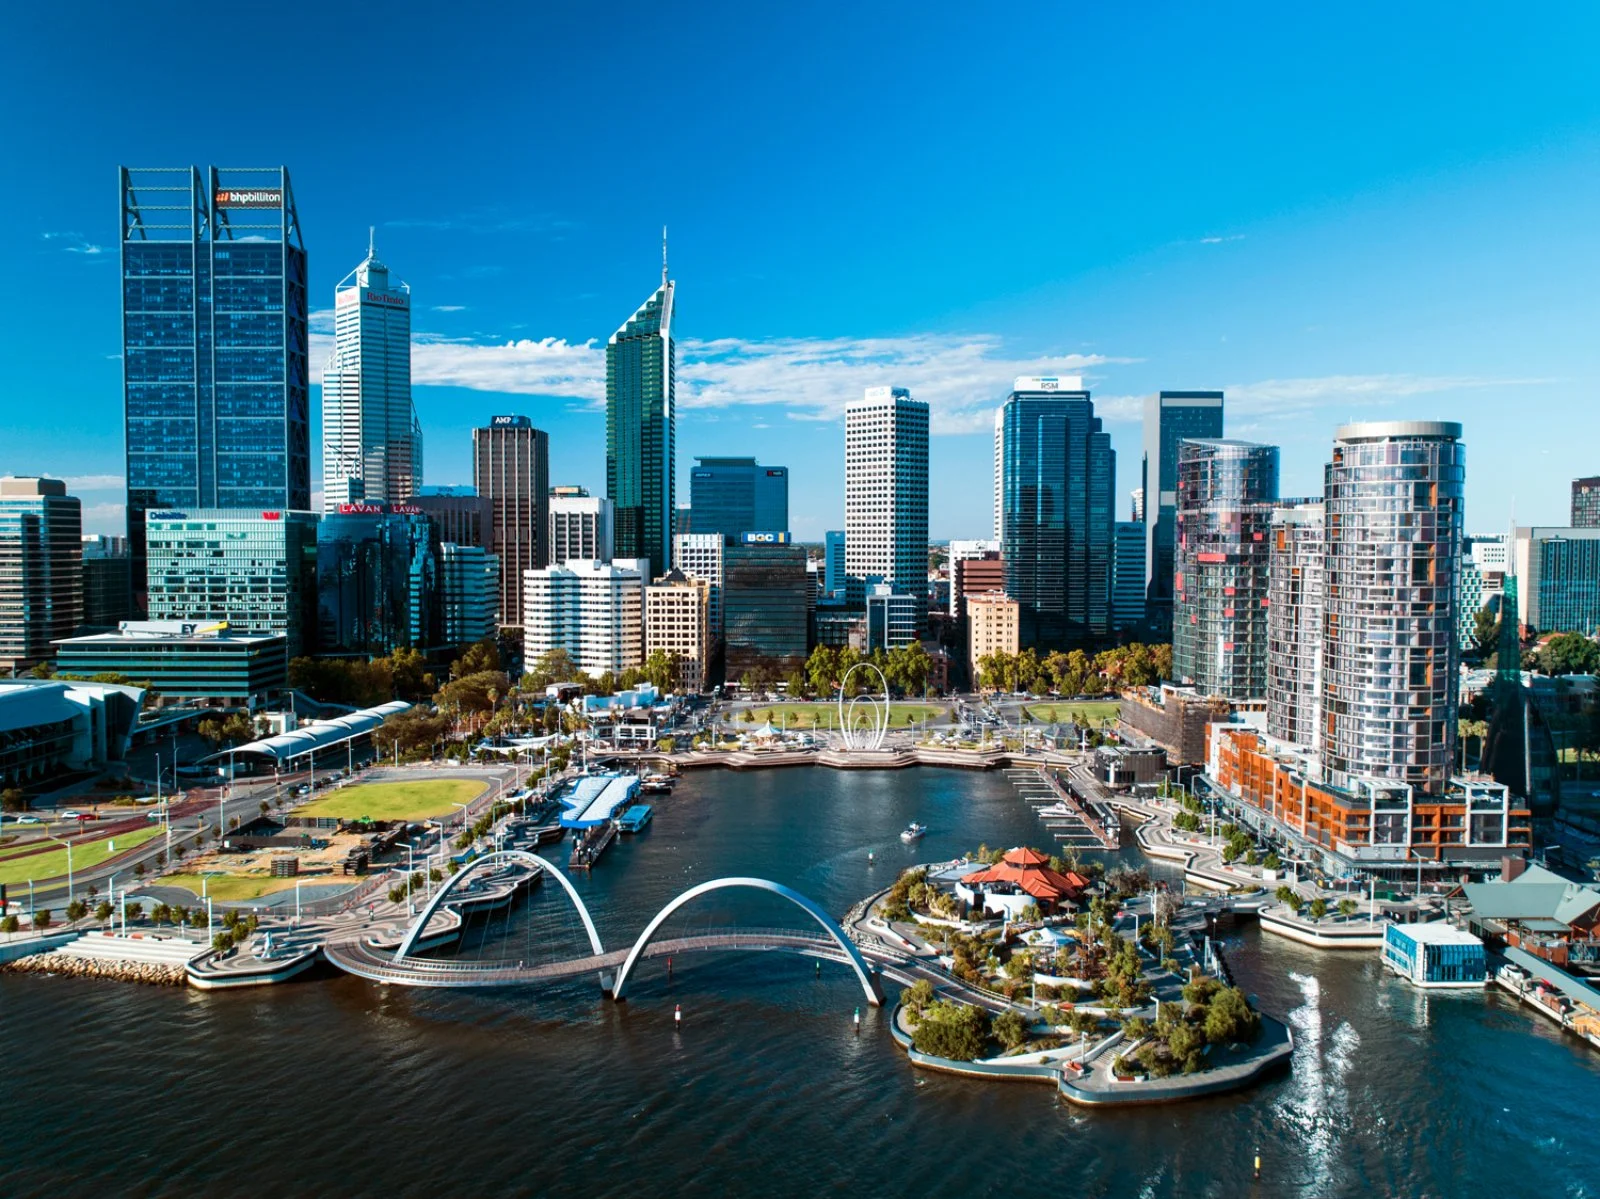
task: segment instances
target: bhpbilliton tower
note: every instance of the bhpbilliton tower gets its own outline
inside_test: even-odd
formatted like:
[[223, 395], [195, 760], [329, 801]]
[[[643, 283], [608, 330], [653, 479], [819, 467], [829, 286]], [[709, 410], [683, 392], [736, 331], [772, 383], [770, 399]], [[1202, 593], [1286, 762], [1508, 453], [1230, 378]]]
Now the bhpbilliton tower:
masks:
[[148, 511], [190, 508], [304, 510], [310, 505], [310, 475], [306, 252], [286, 168], [210, 168], [206, 174], [192, 168], [119, 168], [127, 510], [135, 609], [144, 611], [146, 587], [144, 514]]
[[670, 568], [674, 510], [675, 432], [675, 344], [672, 331], [675, 284], [669, 279], [664, 252], [661, 285], [612, 336], [607, 344], [606, 495], [613, 501], [615, 552], [618, 558], [648, 558], [648, 578], [655, 578]]
[[360, 501], [396, 503], [411, 499], [422, 482], [421, 436], [411, 393], [410, 342], [410, 287], [392, 276], [370, 245], [367, 256], [335, 289], [335, 343], [323, 377], [323, 490], [325, 511], [337, 512], [340, 504]]

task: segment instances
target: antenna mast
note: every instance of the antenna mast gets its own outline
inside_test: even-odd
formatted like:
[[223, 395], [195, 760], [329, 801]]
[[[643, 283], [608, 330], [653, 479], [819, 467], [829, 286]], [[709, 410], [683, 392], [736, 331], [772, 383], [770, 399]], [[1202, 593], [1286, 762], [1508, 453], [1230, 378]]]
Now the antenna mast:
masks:
[[668, 281], [668, 259], [667, 226], [663, 224], [662, 237], [662, 283], [664, 287]]

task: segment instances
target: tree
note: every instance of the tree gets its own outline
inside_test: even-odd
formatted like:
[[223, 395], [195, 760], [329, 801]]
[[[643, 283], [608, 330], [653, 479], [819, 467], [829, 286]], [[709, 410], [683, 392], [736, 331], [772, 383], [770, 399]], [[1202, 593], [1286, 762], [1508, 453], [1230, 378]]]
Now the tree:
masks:
[[1348, 898], [1340, 900], [1337, 907], [1340, 916], [1347, 920], [1353, 918], [1359, 910], [1359, 905], [1355, 900]]
[[680, 681], [680, 655], [657, 648], [648, 655], [644, 663], [642, 672], [648, 682], [662, 692], [667, 692], [674, 689]]
[[19, 788], [11, 787], [0, 791], [0, 808], [7, 812], [26, 812], [29, 808], [29, 801], [24, 792]]
[[487, 672], [499, 672], [502, 668], [502, 661], [498, 646], [494, 639], [488, 638], [471, 645], [451, 664], [450, 675], [453, 680], [473, 674]]
[[68, 921], [73, 922], [83, 919], [88, 910], [83, 900], [75, 899], [67, 905], [65, 910]]
[[1538, 653], [1539, 670], [1548, 675], [1591, 674], [1600, 673], [1600, 645], [1579, 633], [1569, 632], [1558, 634], [1550, 639]]
[[492, 712], [501, 699], [510, 693], [510, 679], [500, 671], [487, 671], [465, 676], [445, 685], [434, 698], [438, 708], [452, 710], [459, 714], [481, 715]]
[[9, 914], [0, 919], [0, 933], [13, 934], [19, 930], [20, 924], [17, 916], [13, 914]]
[[33, 913], [32, 926], [35, 930], [42, 930], [46, 929], [50, 926], [52, 918], [52, 912], [47, 908], [43, 909], [38, 909]]
[[114, 910], [111, 904], [107, 901], [101, 901], [95, 909], [95, 918], [102, 922], [108, 921], [112, 915]]
[[935, 990], [931, 981], [924, 979], [919, 979], [904, 991], [901, 996], [901, 1005], [914, 1017], [919, 1017], [923, 1012], [935, 999]]
[[1309, 915], [1315, 920], [1320, 921], [1326, 916], [1328, 909], [1328, 905], [1325, 899], [1319, 896], [1312, 900], [1308, 909]]
[[1489, 606], [1485, 606], [1475, 614], [1472, 635], [1473, 642], [1480, 656], [1487, 656], [1497, 649], [1501, 631], [1501, 623], [1499, 617]]
[[813, 693], [820, 696], [826, 696], [831, 693], [840, 673], [838, 653], [831, 647], [819, 645], [812, 652], [805, 664], [804, 670]]
[[1259, 1033], [1261, 1025], [1259, 1016], [1250, 1007], [1245, 995], [1238, 988], [1228, 987], [1218, 991], [1207, 1006], [1204, 1027], [1206, 1040], [1213, 1044], [1253, 1041]]
[[211, 717], [199, 721], [196, 731], [212, 745], [213, 749], [246, 743], [255, 738], [255, 728], [249, 717], [241, 713], [234, 713], [223, 718]]
[[913, 1046], [918, 1052], [951, 1060], [972, 1060], [983, 1054], [988, 1039], [989, 1023], [983, 1012], [974, 1007], [947, 1001], [940, 1001], [927, 1006], [913, 1034]]
[[994, 1017], [991, 1024], [992, 1035], [1008, 1050], [1014, 1050], [1023, 1044], [1027, 1038], [1028, 1028], [1026, 1021], [1016, 1010], [1009, 1008]]

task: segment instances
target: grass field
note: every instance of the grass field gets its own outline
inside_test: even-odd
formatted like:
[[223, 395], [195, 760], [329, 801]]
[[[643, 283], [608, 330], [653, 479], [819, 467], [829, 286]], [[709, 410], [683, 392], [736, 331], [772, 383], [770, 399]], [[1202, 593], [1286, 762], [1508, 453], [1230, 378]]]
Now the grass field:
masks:
[[[838, 723], [837, 706], [832, 702], [820, 703], [781, 703], [755, 707], [755, 725], [746, 724], [742, 719], [728, 723], [733, 729], [744, 729], [769, 721], [775, 728], [780, 727], [792, 730], [833, 729]], [[902, 728], [921, 723], [924, 719], [938, 721], [947, 718], [948, 709], [941, 705], [897, 702], [891, 708], [890, 727]], [[858, 720], [867, 705], [863, 702], [856, 707]]]
[[[155, 881], [157, 885], [179, 887], [191, 891], [197, 899], [201, 896], [203, 886], [208, 897], [221, 902], [239, 902], [294, 888], [296, 880], [292, 878], [276, 878], [263, 874], [238, 875], [232, 874], [209, 874], [204, 881], [198, 874], [175, 874], [164, 876]], [[300, 882], [326, 882], [331, 880], [324, 876], [312, 876]]]
[[[53, 847], [50, 852], [32, 856], [0, 858], [0, 881], [8, 884], [23, 883], [30, 879], [36, 882], [63, 877], [67, 874], [68, 856], [65, 848]], [[103, 863], [110, 857], [140, 845], [161, 834], [163, 830], [158, 827], [150, 827], [91, 842], [73, 843], [71, 863], [74, 874], [78, 874]]]
[[453, 814], [455, 803], [468, 803], [482, 794], [489, 785], [481, 780], [456, 778], [372, 783], [349, 786], [297, 809], [297, 815], [351, 820], [367, 817], [375, 821], [408, 821]]
[[1028, 707], [1027, 711], [1034, 721], [1047, 724], [1067, 722], [1076, 718], [1096, 726], [1105, 718], [1116, 719], [1120, 705], [1118, 701], [1066, 701], [1061, 703], [1038, 704]]

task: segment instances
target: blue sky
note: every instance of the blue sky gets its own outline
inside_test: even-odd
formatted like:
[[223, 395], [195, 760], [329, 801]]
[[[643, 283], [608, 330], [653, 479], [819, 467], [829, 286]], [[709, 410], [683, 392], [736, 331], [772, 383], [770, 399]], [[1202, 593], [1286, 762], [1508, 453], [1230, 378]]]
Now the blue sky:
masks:
[[876, 382], [907, 386], [934, 406], [932, 534], [988, 535], [991, 411], [1017, 373], [1084, 373], [1116, 442], [1121, 493], [1138, 484], [1139, 397], [1160, 388], [1226, 387], [1229, 434], [1283, 445], [1285, 494], [1315, 491], [1334, 426], [1350, 418], [1459, 418], [1469, 444], [1468, 527], [1565, 522], [1569, 478], [1599, 472], [1600, 86], [1592, 65], [1600, 11], [1585, 5], [1048, 5], [699, 5], [514, 6], [463, 1], [443, 21], [420, 5], [275, 5], [270, 19], [175, 3], [111, 22], [103, 6], [69, 3], [8, 14], [0, 52], [8, 287], [0, 291], [0, 471], [70, 478], [95, 530], [120, 531], [122, 462], [115, 166], [287, 164], [310, 250], [313, 310], [331, 309], [333, 284], [360, 259], [373, 224], [381, 255], [414, 289], [416, 378], [429, 484], [469, 480], [470, 428], [496, 412], [525, 412], [551, 433], [552, 479], [603, 488], [602, 345], [658, 278], [660, 225], [668, 224], [679, 294], [681, 478], [694, 454], [749, 453], [792, 468], [791, 525], [805, 538], [842, 524], [843, 404]]

